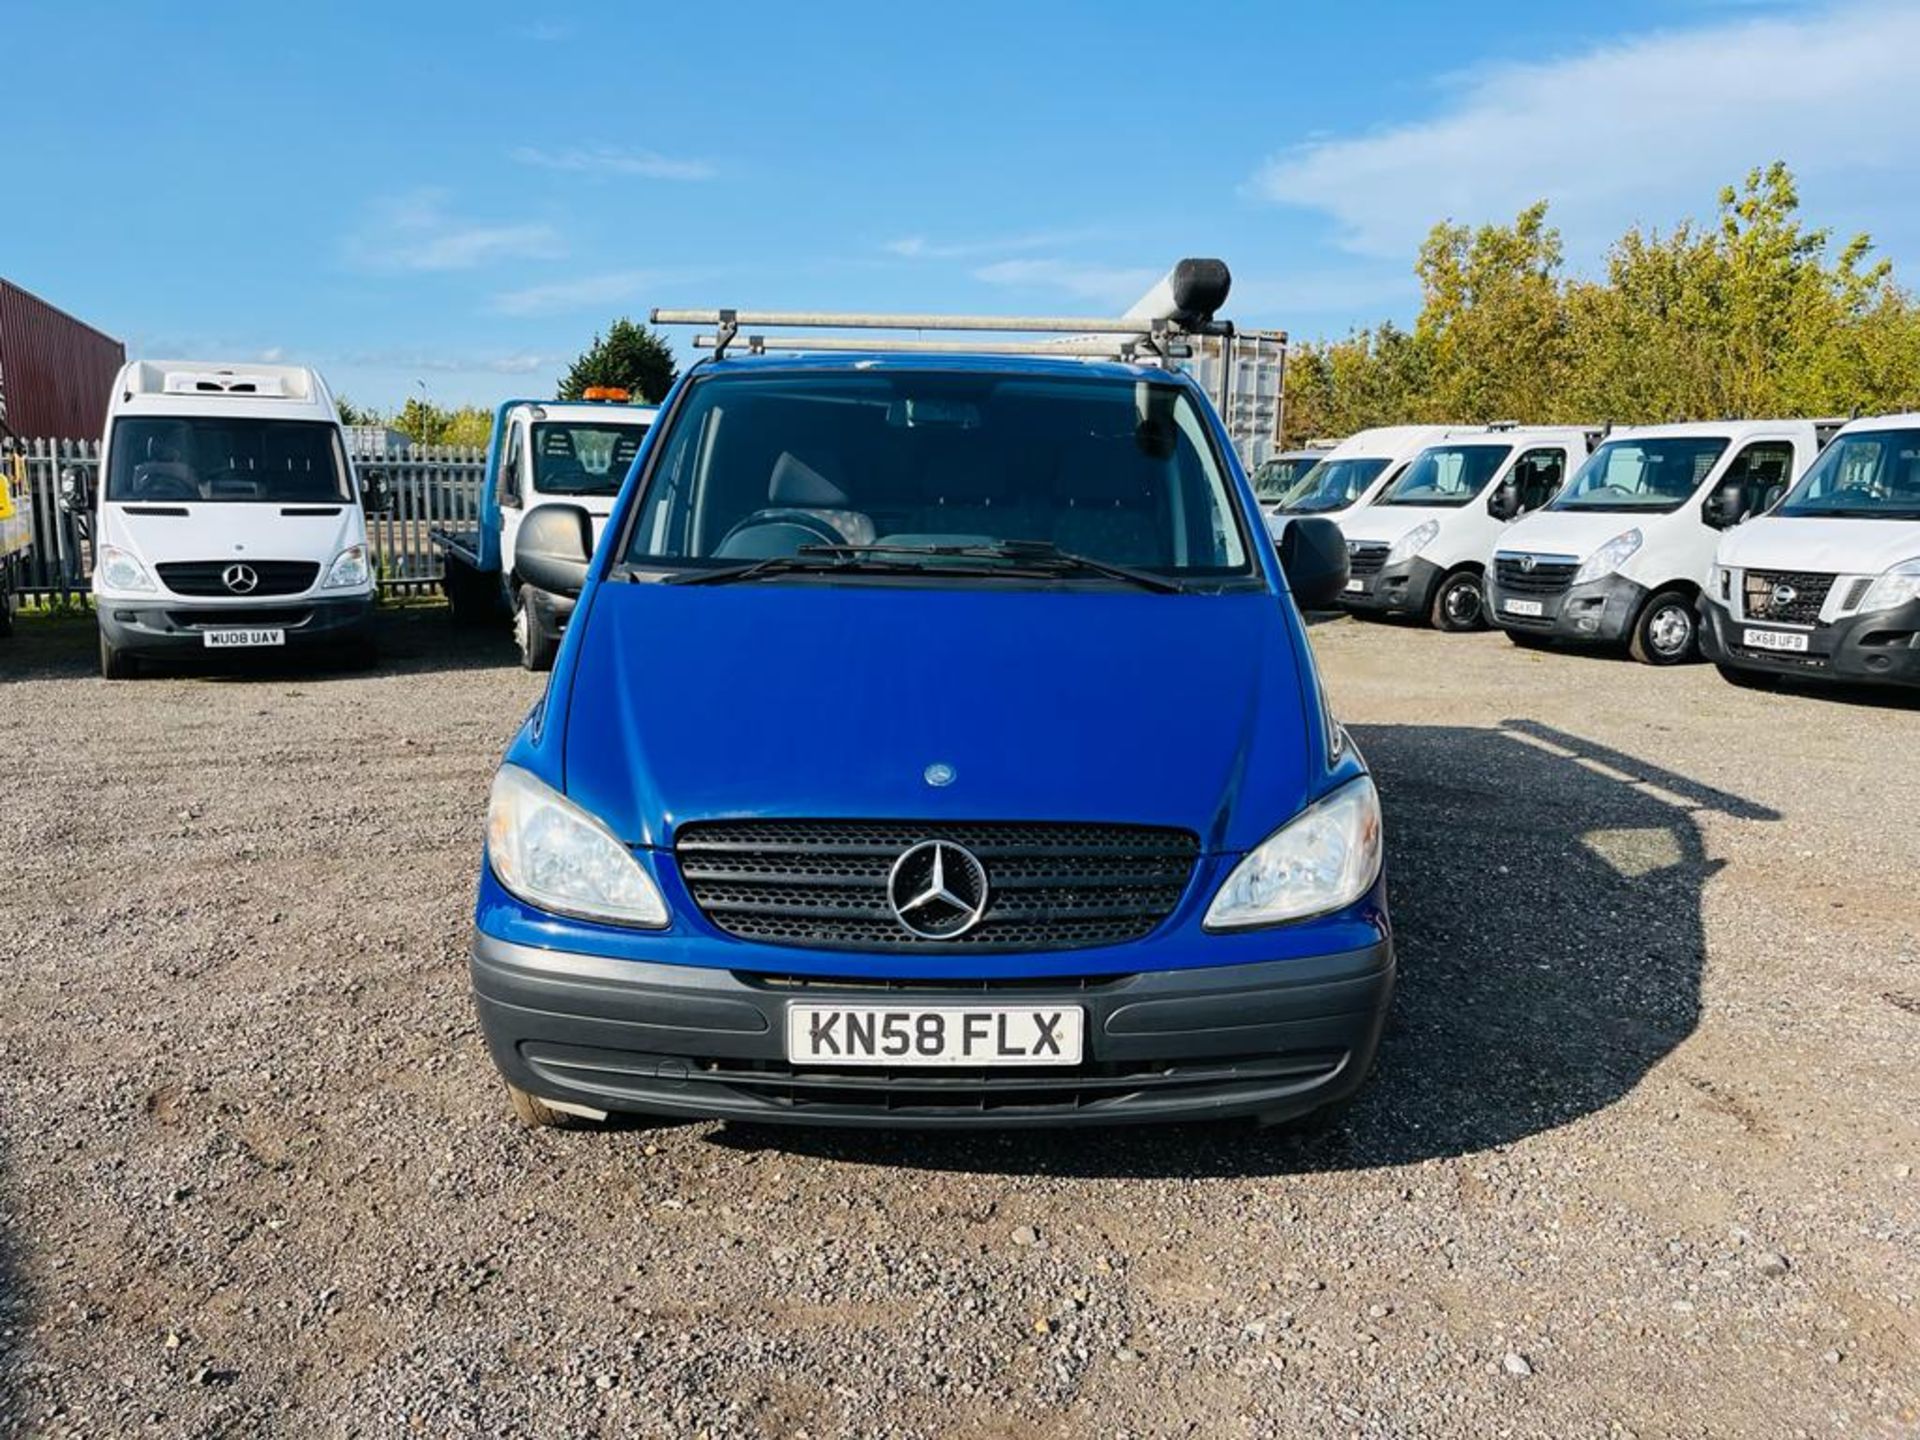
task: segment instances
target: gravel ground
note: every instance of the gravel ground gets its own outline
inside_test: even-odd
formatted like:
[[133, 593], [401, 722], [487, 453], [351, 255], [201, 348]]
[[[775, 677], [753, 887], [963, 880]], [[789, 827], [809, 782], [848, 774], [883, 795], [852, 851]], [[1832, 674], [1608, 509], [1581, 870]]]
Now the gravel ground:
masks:
[[94, 678], [90, 626], [34, 620], [0, 650], [0, 914], [9, 996], [0, 1020], [0, 1429], [21, 1433], [842, 1436], [1920, 1435], [1920, 901], [1920, 707], [1865, 698], [1736, 691], [1705, 667], [1671, 671], [1346, 620], [1313, 631], [1337, 701], [1382, 779], [1403, 979], [1380, 1071], [1345, 1128], [1318, 1142], [1235, 1128], [936, 1138], [678, 1126], [597, 1134], [529, 1133], [513, 1125], [472, 1023], [463, 962], [484, 792], [499, 751], [538, 690], [497, 639], [459, 634], [428, 609], [387, 618], [389, 661], [376, 673], [183, 676], [110, 686]]

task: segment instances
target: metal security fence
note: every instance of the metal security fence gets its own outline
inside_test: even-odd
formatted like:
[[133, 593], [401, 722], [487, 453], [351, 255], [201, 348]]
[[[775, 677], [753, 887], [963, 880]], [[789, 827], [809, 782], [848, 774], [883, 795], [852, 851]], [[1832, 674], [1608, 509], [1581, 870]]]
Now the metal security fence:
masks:
[[[477, 524], [477, 501], [484, 471], [484, 450], [466, 447], [424, 446], [397, 453], [352, 456], [352, 462], [363, 479], [373, 471], [383, 476], [392, 502], [387, 512], [368, 516], [369, 539], [382, 589], [395, 593], [437, 589], [444, 560], [428, 539], [432, 528], [457, 529]], [[92, 544], [86, 519], [65, 512], [59, 503], [64, 475], [78, 471], [88, 492], [98, 492], [99, 442], [28, 439], [14, 444], [24, 461], [27, 484], [25, 498], [35, 541], [25, 557], [22, 593], [30, 604], [54, 606], [84, 603], [91, 577]]]

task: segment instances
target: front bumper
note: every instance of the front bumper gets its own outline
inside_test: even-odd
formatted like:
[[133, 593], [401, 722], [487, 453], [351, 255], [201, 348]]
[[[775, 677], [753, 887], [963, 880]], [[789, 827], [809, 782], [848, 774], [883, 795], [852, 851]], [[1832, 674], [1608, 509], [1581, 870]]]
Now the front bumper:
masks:
[[[1718, 600], [1702, 600], [1701, 650], [1715, 663], [1779, 676], [1920, 687], [1920, 601], [1805, 628], [1738, 620]], [[1748, 629], [1806, 634], [1809, 648], [1804, 652], [1780, 652], [1749, 647], [1744, 642], [1744, 632]]]
[[[1353, 577], [1342, 600], [1343, 605], [1350, 610], [1374, 613], [1412, 614], [1425, 615], [1429, 609], [1434, 591], [1445, 572], [1437, 565], [1416, 556], [1408, 560], [1387, 565], [1371, 575]], [[1351, 588], [1356, 582], [1361, 588]]]
[[[1488, 578], [1488, 619], [1505, 630], [1559, 640], [1603, 644], [1625, 644], [1650, 593], [1648, 587], [1616, 574], [1545, 595], [1502, 588], [1496, 576]], [[1510, 606], [1516, 602], [1523, 606], [1539, 605], [1540, 615], [1516, 613]]]
[[[1396, 976], [1391, 941], [1320, 957], [1126, 975], [1004, 982], [828, 980], [602, 958], [520, 945], [475, 932], [470, 969], [480, 1023], [494, 1061], [508, 1082], [545, 1099], [604, 1111], [818, 1125], [935, 1128], [1072, 1126], [1235, 1117], [1291, 1118], [1352, 1095], [1371, 1070]], [[903, 1005], [1062, 1004], [1085, 1009], [1085, 1060], [1076, 1067], [977, 1070], [846, 1069], [787, 1064], [784, 1013], [789, 1003], [874, 1003], [885, 996]]]
[[204, 604], [186, 599], [147, 599], [136, 602], [96, 596], [96, 611], [100, 627], [114, 648], [133, 653], [160, 653], [204, 649], [207, 630], [239, 627], [284, 629], [287, 647], [344, 644], [361, 638], [371, 626], [376, 603], [372, 593], [334, 598], [277, 600], [242, 606]]

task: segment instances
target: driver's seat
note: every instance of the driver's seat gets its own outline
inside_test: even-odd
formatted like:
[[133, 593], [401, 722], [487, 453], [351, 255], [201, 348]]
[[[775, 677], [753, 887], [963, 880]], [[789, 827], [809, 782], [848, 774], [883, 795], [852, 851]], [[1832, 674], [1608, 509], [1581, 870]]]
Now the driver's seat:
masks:
[[721, 558], [761, 558], [796, 554], [804, 544], [873, 544], [877, 532], [872, 517], [851, 507], [848, 493], [825, 473], [787, 450], [782, 452], [772, 468], [768, 488], [769, 507], [756, 511], [734, 526], [713, 552]]

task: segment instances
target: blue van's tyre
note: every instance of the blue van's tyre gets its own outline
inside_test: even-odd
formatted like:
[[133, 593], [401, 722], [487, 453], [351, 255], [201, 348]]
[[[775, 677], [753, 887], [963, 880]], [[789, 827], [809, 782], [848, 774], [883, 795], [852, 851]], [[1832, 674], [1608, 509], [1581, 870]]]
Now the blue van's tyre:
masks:
[[543, 1100], [509, 1083], [506, 1087], [515, 1116], [529, 1129], [567, 1129], [574, 1130], [603, 1128], [603, 1123], [573, 1112], [556, 1109]]

